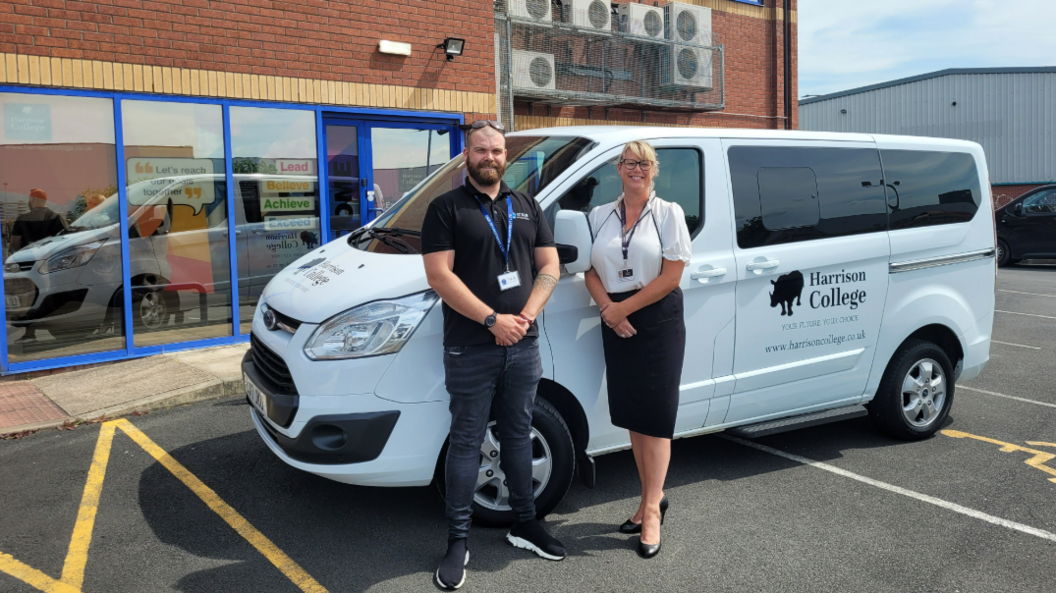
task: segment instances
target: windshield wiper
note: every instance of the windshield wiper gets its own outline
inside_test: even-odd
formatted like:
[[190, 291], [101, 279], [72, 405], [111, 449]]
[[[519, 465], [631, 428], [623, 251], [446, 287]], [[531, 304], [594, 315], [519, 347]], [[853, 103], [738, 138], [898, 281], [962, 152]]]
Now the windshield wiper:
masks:
[[407, 233], [402, 232], [398, 229], [385, 228], [380, 229], [369, 227], [366, 231], [371, 237], [378, 240], [384, 244], [405, 254], [410, 252], [421, 253], [399, 237], [405, 234], [414, 233], [414, 230]]
[[369, 229], [372, 234], [378, 235], [382, 234], [392, 236], [407, 236], [420, 237], [422, 232], [413, 230], [396, 227], [370, 227]]

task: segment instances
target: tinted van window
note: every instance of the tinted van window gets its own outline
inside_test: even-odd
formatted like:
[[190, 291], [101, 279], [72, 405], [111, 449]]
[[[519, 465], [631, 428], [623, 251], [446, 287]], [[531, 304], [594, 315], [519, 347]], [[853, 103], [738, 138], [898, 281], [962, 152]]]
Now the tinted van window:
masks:
[[737, 223], [738, 246], [746, 248], [887, 230], [887, 215], [879, 156], [875, 149], [860, 149], [751, 146], [739, 146], [728, 149]]
[[[657, 157], [661, 164], [654, 181], [657, 196], [669, 202], [677, 203], [683, 208], [690, 233], [694, 233], [701, 225], [702, 187], [702, 161], [700, 151], [692, 148], [657, 148]], [[622, 182], [618, 173], [615, 161], [610, 161], [598, 168], [582, 180], [559, 200], [560, 210], [577, 210], [588, 213], [596, 206], [616, 201], [622, 191]]]
[[882, 150], [881, 154], [891, 209], [890, 222], [891, 230], [971, 221], [975, 214], [982, 199], [978, 175], [974, 159], [970, 154], [926, 151], [896, 150]]

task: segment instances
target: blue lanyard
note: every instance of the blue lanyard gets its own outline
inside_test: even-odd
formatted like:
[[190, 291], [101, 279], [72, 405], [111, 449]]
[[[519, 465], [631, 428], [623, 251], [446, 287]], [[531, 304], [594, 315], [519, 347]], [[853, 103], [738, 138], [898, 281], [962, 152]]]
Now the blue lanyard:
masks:
[[619, 216], [621, 224], [620, 228], [622, 253], [625, 265], [627, 264], [629, 248], [632, 239], [637, 227], [641, 222], [647, 212], [644, 207], [643, 210], [629, 232], [626, 231], [626, 220], [627, 218], [625, 204], [621, 199], [620, 206], [620, 212]]
[[493, 220], [487, 209], [478, 197], [474, 195], [474, 197], [478, 202], [478, 204], [497, 241], [504, 258], [506, 265], [506, 271], [509, 272], [509, 258], [512, 236], [514, 213], [512, 207], [512, 201], [509, 194], [506, 199], [508, 213], [507, 238], [505, 246], [504, 245]]

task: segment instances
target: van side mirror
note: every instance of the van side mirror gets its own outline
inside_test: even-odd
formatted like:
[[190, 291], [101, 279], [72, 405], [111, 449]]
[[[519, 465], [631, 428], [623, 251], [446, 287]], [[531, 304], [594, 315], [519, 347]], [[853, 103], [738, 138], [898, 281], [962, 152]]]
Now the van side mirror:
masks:
[[573, 210], [562, 210], [556, 213], [554, 234], [561, 262], [570, 274], [584, 272], [590, 269], [590, 259], [592, 239], [586, 215], [582, 212]]
[[1014, 205], [1012, 210], [1015, 215], [1019, 216], [1023, 216], [1023, 207], [1022, 202], [1019, 202]]

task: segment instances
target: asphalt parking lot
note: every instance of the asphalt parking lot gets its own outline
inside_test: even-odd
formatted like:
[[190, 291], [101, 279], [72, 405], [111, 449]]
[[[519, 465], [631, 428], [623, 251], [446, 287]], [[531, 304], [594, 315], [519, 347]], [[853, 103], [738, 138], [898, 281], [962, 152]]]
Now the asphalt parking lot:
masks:
[[[503, 530], [475, 528], [471, 538], [472, 558], [464, 591], [735, 591], [1050, 592], [1056, 589], [1056, 383], [1052, 379], [1056, 334], [1056, 262], [1033, 262], [1000, 271], [991, 361], [982, 377], [958, 386], [951, 417], [943, 432], [924, 442], [904, 443], [880, 435], [865, 418], [766, 437], [750, 444], [718, 434], [676, 441], [666, 490], [672, 504], [663, 531], [664, 550], [654, 560], [642, 561], [634, 553], [635, 538], [619, 535], [615, 528], [634, 511], [639, 485], [630, 451], [597, 458], [598, 485], [589, 491], [576, 482], [547, 523], [570, 551], [561, 563], [546, 562], [502, 544]], [[0, 444], [0, 591], [432, 591], [431, 576], [445, 546], [443, 503], [435, 488], [377, 489], [343, 485], [291, 469], [273, 457], [253, 431], [245, 402], [228, 398], [69, 431], [48, 431]]]

